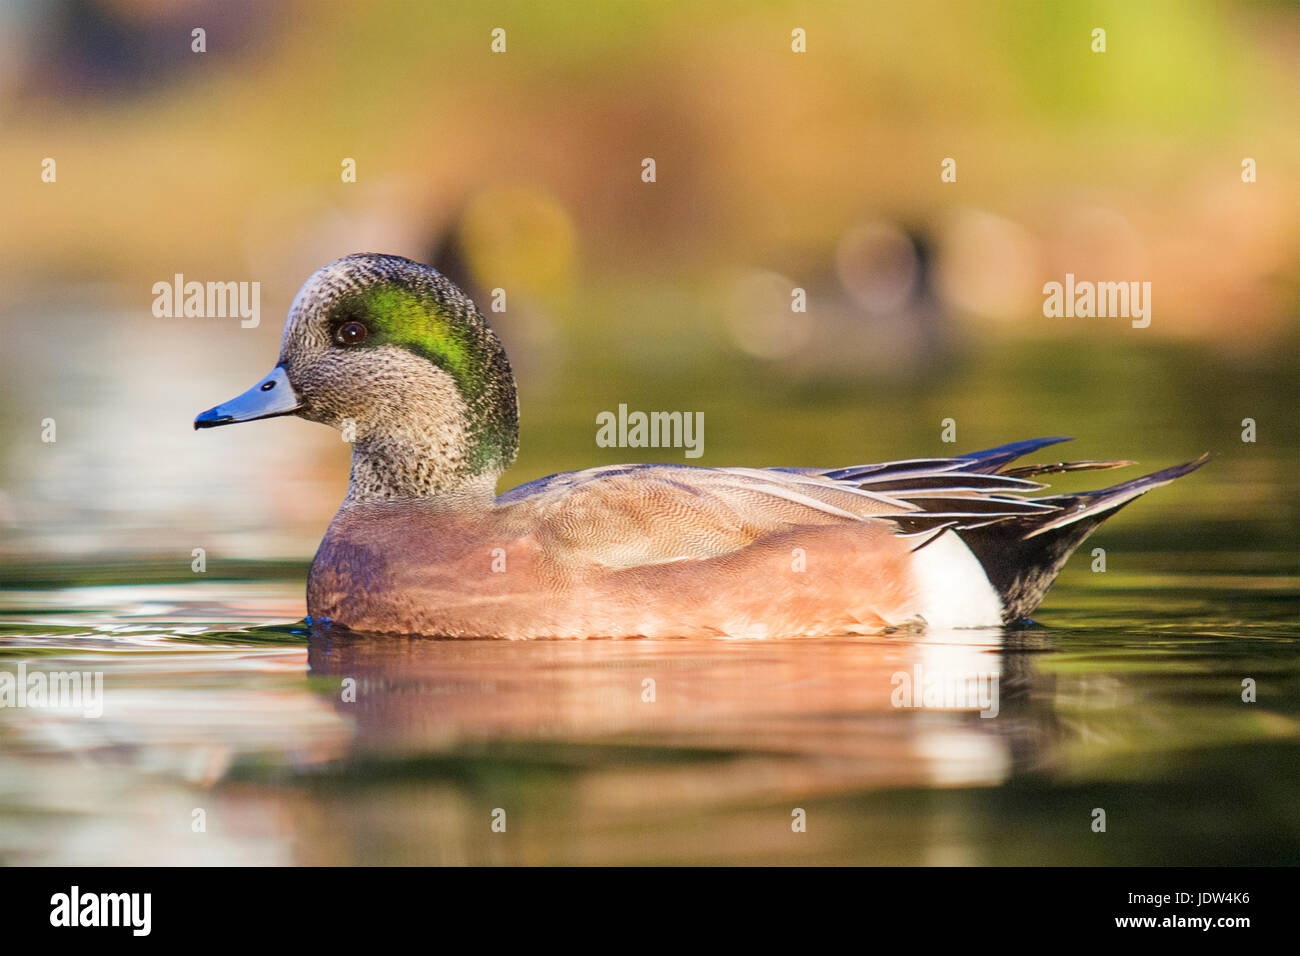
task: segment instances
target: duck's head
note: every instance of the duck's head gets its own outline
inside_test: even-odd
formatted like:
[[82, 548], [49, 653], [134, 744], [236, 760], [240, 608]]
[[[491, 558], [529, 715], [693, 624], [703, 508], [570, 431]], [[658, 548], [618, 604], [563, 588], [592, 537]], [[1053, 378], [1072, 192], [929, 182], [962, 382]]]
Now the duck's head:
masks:
[[491, 492], [498, 475], [512, 463], [517, 450], [517, 404], [515, 383], [502, 344], [468, 297], [434, 269], [398, 256], [355, 253], [321, 268], [304, 283], [289, 309], [278, 363], [269, 375], [246, 392], [197, 416], [196, 429], [290, 414], [336, 427], [354, 444], [350, 500], [426, 499]]

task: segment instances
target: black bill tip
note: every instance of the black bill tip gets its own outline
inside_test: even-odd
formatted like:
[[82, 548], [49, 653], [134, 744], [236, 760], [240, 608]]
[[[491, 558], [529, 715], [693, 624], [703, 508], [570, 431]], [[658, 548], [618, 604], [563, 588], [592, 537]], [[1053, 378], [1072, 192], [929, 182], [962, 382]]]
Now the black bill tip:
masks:
[[201, 412], [194, 421], [194, 429], [210, 428], [234, 422], [234, 416], [228, 413], [221, 412], [220, 406]]

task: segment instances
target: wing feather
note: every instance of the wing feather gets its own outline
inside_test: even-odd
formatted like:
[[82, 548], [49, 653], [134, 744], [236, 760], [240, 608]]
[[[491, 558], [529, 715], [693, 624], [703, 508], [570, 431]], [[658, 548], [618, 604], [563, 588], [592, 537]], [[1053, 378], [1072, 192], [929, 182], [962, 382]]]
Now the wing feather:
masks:
[[837, 468], [708, 468], [662, 464], [616, 465], [558, 474], [535, 480], [499, 496], [498, 503], [509, 520], [517, 520], [521, 530], [537, 536], [545, 551], [561, 560], [620, 568], [717, 556], [743, 548], [761, 536], [795, 527], [878, 520], [892, 523], [897, 534], [917, 540], [916, 548], [924, 547], [948, 529], [968, 530], [1003, 521], [1029, 518], [1050, 521], [1063, 509], [1061, 499], [1026, 497], [1047, 487], [1029, 476], [1118, 466], [1122, 462], [1072, 462], [1014, 468], [1005, 467], [1015, 458], [1064, 439], [1037, 439], [961, 456], [910, 459]]

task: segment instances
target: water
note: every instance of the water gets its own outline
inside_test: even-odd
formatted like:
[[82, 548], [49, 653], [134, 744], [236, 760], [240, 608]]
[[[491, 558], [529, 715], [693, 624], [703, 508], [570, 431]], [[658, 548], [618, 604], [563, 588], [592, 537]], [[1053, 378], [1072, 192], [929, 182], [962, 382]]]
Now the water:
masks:
[[[301, 609], [300, 568], [266, 580], [9, 591], [0, 616], [0, 667], [104, 672], [103, 716], [47, 709], [0, 709], [0, 863], [173, 864], [875, 863], [879, 864], [1300, 863], [1300, 666], [1296, 654], [1299, 569], [1282, 553], [1134, 553], [1101, 576], [1076, 558], [1032, 628], [831, 640], [499, 642], [361, 636], [288, 624]], [[980, 717], [978, 704], [954, 710], [895, 707], [896, 673], [997, 676], [998, 716]], [[1257, 681], [1257, 703], [1242, 702], [1242, 679]], [[1106, 810], [1106, 833], [1091, 831], [1096, 807]], [[792, 830], [797, 807], [805, 812], [806, 832]], [[355, 703], [342, 699], [348, 679], [355, 681]]]

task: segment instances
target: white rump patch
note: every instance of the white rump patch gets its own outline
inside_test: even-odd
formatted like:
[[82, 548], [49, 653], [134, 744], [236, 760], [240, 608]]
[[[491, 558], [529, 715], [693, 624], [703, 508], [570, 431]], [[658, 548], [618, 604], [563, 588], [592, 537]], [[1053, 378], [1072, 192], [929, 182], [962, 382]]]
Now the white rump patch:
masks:
[[956, 533], [948, 530], [913, 555], [912, 570], [919, 600], [920, 613], [928, 625], [937, 628], [965, 628], [999, 626], [1002, 622], [1003, 607], [1001, 601], [978, 560]]

